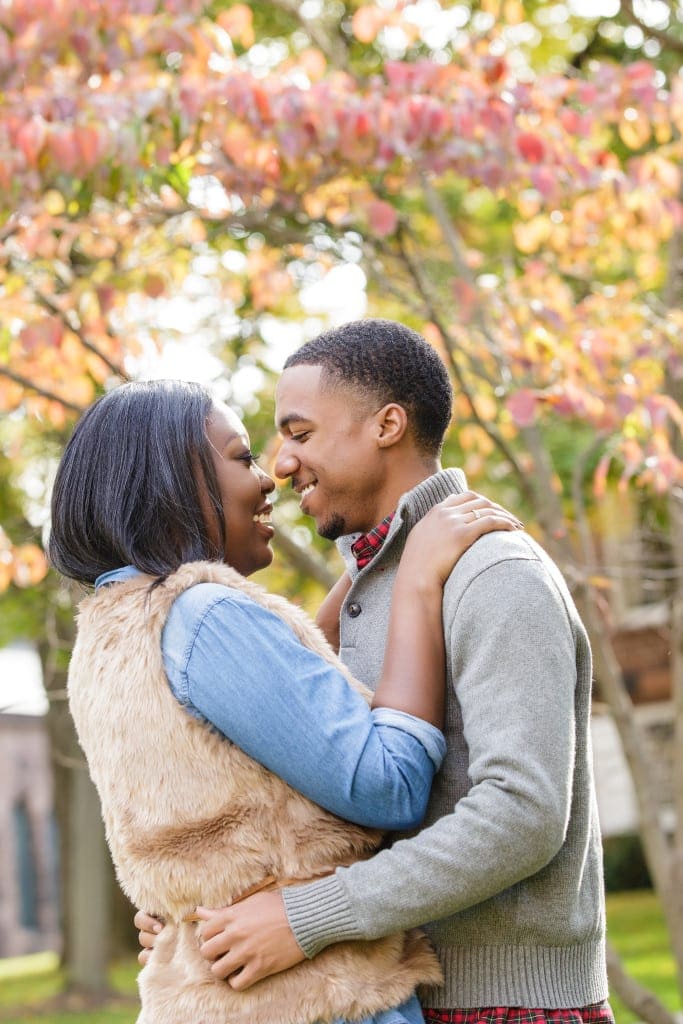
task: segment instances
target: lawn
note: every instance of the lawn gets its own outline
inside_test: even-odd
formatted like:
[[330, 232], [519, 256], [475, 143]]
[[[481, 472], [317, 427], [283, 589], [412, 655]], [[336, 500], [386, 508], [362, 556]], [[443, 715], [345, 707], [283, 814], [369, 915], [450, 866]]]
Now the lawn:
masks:
[[[0, 961], [0, 1024], [134, 1024], [137, 1013], [135, 994], [135, 978], [138, 968], [134, 959], [114, 966], [111, 973], [112, 988], [116, 994], [106, 1006], [95, 1010], [76, 1005], [65, 1006], [60, 997], [62, 979], [57, 968], [56, 959], [52, 954], [41, 954], [18, 961]], [[676, 986], [674, 965], [669, 952], [660, 908], [655, 896], [650, 891], [641, 890], [633, 892], [608, 895], [608, 930], [612, 942], [625, 960], [630, 973], [643, 984], [654, 989], [662, 1001], [671, 1009], [681, 1011], [681, 1003]], [[634, 1017], [616, 1000], [612, 999], [617, 1024], [633, 1024]]]

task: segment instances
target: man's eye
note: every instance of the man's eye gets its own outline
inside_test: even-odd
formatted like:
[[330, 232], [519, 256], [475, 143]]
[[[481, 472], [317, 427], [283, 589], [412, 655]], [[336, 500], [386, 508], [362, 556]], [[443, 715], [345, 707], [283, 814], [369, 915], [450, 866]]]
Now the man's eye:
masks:
[[296, 433], [292, 433], [290, 436], [292, 441], [301, 441], [305, 439], [309, 435], [310, 431], [303, 431]]

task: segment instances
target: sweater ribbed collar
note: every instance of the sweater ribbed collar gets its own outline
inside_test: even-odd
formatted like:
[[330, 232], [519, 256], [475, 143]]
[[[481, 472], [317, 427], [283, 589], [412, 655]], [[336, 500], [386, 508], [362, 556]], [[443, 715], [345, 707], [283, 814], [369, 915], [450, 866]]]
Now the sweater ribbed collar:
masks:
[[[403, 530], [407, 533], [435, 505], [452, 494], [461, 493], [467, 489], [467, 482], [462, 470], [455, 468], [447, 468], [427, 478], [400, 497], [388, 534], [378, 558], [390, 547], [393, 539]], [[358, 572], [351, 546], [359, 537], [359, 532], [338, 538], [337, 546], [353, 578]]]

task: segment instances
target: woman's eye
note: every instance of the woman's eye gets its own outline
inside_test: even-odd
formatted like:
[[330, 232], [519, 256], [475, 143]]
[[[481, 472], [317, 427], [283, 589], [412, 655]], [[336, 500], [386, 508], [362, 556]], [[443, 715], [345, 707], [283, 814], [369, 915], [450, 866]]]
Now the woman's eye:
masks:
[[251, 451], [247, 451], [239, 456], [238, 457], [240, 461], [243, 461], [248, 464], [256, 463], [259, 457], [258, 453], [252, 453]]
[[298, 433], [293, 433], [289, 436], [291, 436], [291, 440], [296, 441], [301, 441], [305, 440], [309, 433], [309, 431], [303, 431]]

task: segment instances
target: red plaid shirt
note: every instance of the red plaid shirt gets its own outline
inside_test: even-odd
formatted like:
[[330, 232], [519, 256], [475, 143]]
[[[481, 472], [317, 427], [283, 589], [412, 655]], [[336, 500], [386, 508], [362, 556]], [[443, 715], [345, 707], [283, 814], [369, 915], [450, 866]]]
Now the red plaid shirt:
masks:
[[[547, 1009], [514, 1007], [495, 1007], [460, 1009], [437, 1009], [423, 1008], [425, 1024], [614, 1024], [614, 1017], [608, 1002], [578, 1008]], [[357, 539], [351, 546], [359, 570], [369, 564], [381, 548], [388, 533], [394, 513], [390, 513], [379, 525]]]
[[367, 533], [358, 538], [351, 546], [351, 551], [356, 559], [358, 570], [364, 568], [374, 557], [382, 546], [387, 536], [394, 515], [393, 511], [379, 524]]

